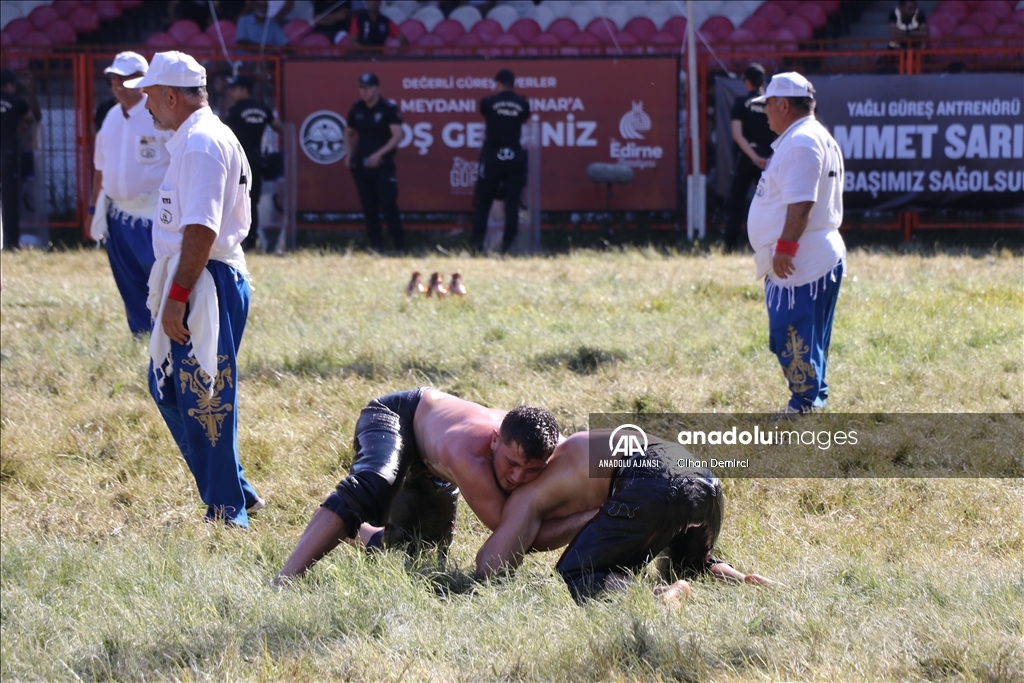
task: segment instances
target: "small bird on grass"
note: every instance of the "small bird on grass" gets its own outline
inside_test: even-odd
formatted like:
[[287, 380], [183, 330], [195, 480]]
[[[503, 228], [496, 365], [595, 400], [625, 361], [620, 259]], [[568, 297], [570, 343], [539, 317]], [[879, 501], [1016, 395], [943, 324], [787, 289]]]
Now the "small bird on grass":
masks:
[[453, 272], [451, 281], [448, 286], [448, 293], [457, 296], [462, 296], [467, 294], [467, 289], [462, 281], [461, 274], [458, 272]]
[[408, 298], [418, 294], [425, 294], [427, 291], [426, 287], [421, 280], [421, 273], [417, 271], [413, 272], [410, 280], [406, 287], [405, 293]]

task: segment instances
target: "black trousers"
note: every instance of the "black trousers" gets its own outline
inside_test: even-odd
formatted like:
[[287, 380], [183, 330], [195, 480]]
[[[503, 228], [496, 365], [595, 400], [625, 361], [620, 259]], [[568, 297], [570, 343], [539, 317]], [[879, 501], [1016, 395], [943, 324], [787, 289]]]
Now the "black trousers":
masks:
[[657, 443], [650, 446], [643, 457], [659, 461], [657, 467], [621, 468], [616, 472], [609, 497], [598, 513], [569, 544], [556, 566], [576, 602], [580, 603], [602, 591], [609, 573], [636, 572], [663, 551], [668, 551], [672, 573], [683, 577], [701, 573], [718, 561], [711, 555], [721, 528], [724, 511], [724, 498], [719, 481], [706, 471], [684, 470], [675, 461], [690, 454], [672, 444]]
[[360, 165], [352, 170], [353, 176], [364, 214], [371, 246], [378, 251], [383, 251], [380, 214], [383, 214], [394, 248], [398, 251], [404, 251], [404, 233], [397, 205], [398, 191], [394, 160], [385, 158], [375, 170]]
[[[728, 208], [725, 238], [725, 246], [730, 249], [737, 249], [740, 245], [740, 234], [741, 226], [746, 222], [750, 205], [748, 195], [751, 184], [756, 184], [760, 179], [762, 172], [745, 153], [740, 152], [734, 168], [728, 199]], [[761, 156], [765, 156], [764, 149], [754, 148]]]
[[473, 243], [476, 249], [483, 250], [487, 229], [487, 221], [493, 201], [500, 196], [500, 188], [504, 187], [505, 224], [502, 242], [502, 252], [507, 252], [514, 241], [518, 231], [520, 195], [527, 178], [527, 167], [526, 152], [521, 149], [503, 148], [494, 150], [484, 150], [481, 154], [481, 159], [475, 193], [475, 210], [473, 224]]
[[354, 444], [355, 455], [349, 475], [337, 485], [336, 490], [321, 504], [344, 519], [350, 537], [355, 535], [362, 522], [385, 527], [382, 543], [384, 547], [403, 547], [417, 549], [423, 544], [436, 545], [442, 558], [446, 556], [453, 537], [459, 489], [453, 484], [434, 477], [427, 468], [418, 449], [413, 424], [415, 413], [425, 388], [419, 388], [372, 399], [361, 412], [356, 425]]
[[2, 203], [3, 235], [3, 249], [13, 249], [18, 247], [20, 242], [20, 155], [15, 151], [2, 151], [0, 155], [0, 183], [2, 183], [2, 195], [0, 199]]

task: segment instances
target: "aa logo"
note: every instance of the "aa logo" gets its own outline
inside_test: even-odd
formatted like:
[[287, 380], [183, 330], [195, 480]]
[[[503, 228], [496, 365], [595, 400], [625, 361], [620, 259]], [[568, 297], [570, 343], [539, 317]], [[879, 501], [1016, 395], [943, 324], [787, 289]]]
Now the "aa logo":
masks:
[[636, 425], [624, 424], [613, 430], [609, 438], [609, 445], [612, 459], [617, 456], [626, 457], [637, 455], [644, 455], [648, 446], [648, 439], [644, 431]]

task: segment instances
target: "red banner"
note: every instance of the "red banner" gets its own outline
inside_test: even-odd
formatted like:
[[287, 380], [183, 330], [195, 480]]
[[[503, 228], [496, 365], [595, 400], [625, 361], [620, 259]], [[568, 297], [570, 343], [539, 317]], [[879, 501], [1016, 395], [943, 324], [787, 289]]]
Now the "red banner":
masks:
[[635, 171], [632, 183], [615, 187], [611, 205], [612, 210], [673, 210], [677, 208], [678, 124], [677, 106], [678, 70], [675, 58], [589, 59], [500, 61], [291, 62], [284, 63], [284, 118], [299, 127], [298, 182], [298, 209], [300, 213], [360, 212], [342, 137], [347, 113], [358, 97], [357, 79], [367, 69], [379, 75], [382, 95], [397, 102], [403, 117], [405, 134], [396, 157], [400, 209], [407, 212], [469, 212], [484, 129], [478, 101], [492, 92], [492, 78], [500, 67], [510, 67], [516, 75], [516, 91], [529, 100], [540, 131], [542, 170], [542, 211], [591, 211], [607, 209], [606, 189], [589, 180], [585, 171], [592, 162], [629, 165]]

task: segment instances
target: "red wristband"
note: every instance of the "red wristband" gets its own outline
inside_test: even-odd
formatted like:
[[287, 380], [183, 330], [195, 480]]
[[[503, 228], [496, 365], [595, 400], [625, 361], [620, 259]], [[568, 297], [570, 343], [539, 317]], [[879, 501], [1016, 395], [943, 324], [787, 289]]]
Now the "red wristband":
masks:
[[186, 304], [190, 295], [192, 290], [182, 287], [177, 284], [172, 282], [168, 297], [171, 300]]
[[799, 242], [794, 241], [779, 239], [776, 246], [776, 253], [782, 253], [794, 257], [796, 254], [799, 247]]

